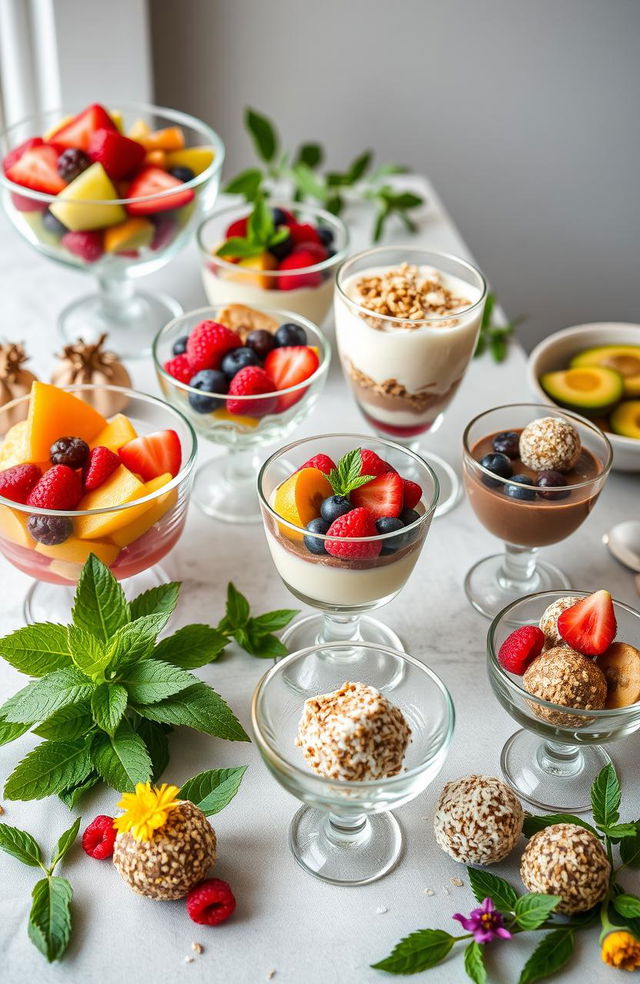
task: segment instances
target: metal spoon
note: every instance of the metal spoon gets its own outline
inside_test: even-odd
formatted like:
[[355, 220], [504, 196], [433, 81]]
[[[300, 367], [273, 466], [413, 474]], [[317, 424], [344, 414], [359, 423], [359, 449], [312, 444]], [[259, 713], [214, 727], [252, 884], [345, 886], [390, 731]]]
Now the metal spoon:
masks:
[[613, 526], [608, 532], [603, 535], [603, 542], [614, 557], [624, 565], [636, 572], [640, 572], [640, 520], [627, 520]]

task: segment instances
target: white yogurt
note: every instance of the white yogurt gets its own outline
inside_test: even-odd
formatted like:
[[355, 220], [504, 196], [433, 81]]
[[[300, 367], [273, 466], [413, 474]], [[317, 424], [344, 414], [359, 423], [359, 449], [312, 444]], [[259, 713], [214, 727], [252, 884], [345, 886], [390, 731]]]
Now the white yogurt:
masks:
[[286, 310], [305, 317], [316, 325], [321, 325], [330, 309], [334, 287], [333, 276], [316, 287], [306, 287], [285, 291], [261, 288], [254, 283], [242, 283], [238, 281], [214, 275], [207, 267], [203, 266], [202, 275], [205, 292], [209, 301], [212, 306], [235, 303], [272, 310]]

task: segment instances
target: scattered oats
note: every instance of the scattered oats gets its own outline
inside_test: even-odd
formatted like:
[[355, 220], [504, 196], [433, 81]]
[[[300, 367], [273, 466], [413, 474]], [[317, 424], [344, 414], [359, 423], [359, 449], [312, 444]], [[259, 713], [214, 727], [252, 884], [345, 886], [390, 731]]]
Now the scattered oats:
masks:
[[376, 914], [384, 914], [388, 912], [389, 911], [387, 907], [383, 905], [376, 907]]
[[454, 887], [463, 887], [464, 883], [460, 878], [455, 877], [450, 879], [451, 883]]
[[201, 954], [204, 952], [204, 948], [202, 944], [198, 942], [192, 942], [192, 950], [197, 954]]
[[428, 896], [434, 896], [435, 894], [434, 890], [430, 888], [425, 888], [423, 891], [424, 894]]
[[450, 890], [447, 886], [443, 886], [444, 893], [448, 896], [450, 895]]
[[276, 973], [276, 969], [272, 969], [268, 971], [267, 976], [267, 980], [271, 980], [275, 977]]
[[194, 957], [190, 955], [188, 955], [184, 957], [184, 963], [187, 964], [194, 962]]
[[4, 815], [5, 812], [3, 807], [0, 804], [0, 816]]
[[[412, 326], [406, 325], [402, 326], [412, 330], [429, 323], [430, 318], [439, 318], [472, 306], [469, 300], [455, 293], [444, 284], [441, 273], [435, 270], [423, 271], [417, 266], [404, 263], [381, 273], [362, 277], [355, 283], [355, 291], [349, 293], [353, 300], [367, 310], [386, 318], [394, 318], [414, 322]], [[371, 326], [380, 330], [388, 330], [389, 325], [382, 320], [362, 315]], [[456, 320], [452, 318], [444, 324], [455, 324]], [[391, 324], [392, 331], [399, 326]]]

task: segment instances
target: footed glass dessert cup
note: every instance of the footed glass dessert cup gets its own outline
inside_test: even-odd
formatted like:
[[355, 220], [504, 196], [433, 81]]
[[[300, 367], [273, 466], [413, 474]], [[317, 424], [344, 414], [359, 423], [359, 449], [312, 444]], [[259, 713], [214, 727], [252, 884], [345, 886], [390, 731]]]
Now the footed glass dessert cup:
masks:
[[454, 256], [410, 245], [372, 248], [347, 259], [337, 271], [334, 310], [337, 342], [344, 375], [363, 416], [378, 436], [389, 438], [421, 453], [436, 473], [441, 491], [436, 517], [451, 511], [461, 498], [461, 483], [451, 463], [425, 449], [423, 437], [439, 429], [445, 412], [459, 387], [475, 350], [488, 288], [482, 274], [469, 262]]
[[[92, 157], [89, 114], [104, 113], [102, 107], [86, 107], [76, 140], [83, 147], [73, 148], [74, 136], [66, 134], [59, 146], [55, 137], [74, 124], [68, 108], [44, 112], [15, 124], [0, 134], [0, 186], [5, 212], [20, 235], [43, 255], [76, 270], [95, 275], [98, 291], [80, 298], [62, 309], [57, 320], [64, 339], [95, 342], [105, 331], [116, 353], [133, 359], [148, 355], [152, 339], [160, 327], [183, 310], [175, 299], [158, 291], [136, 291], [133, 281], [164, 266], [190, 240], [200, 215], [211, 208], [218, 193], [225, 148], [219, 136], [204, 123], [182, 112], [144, 104], [129, 104], [111, 108], [101, 123], [149, 147], [138, 171], [124, 179], [117, 178], [102, 146]], [[62, 185], [56, 194], [36, 190], [10, 179], [12, 159], [19, 158], [28, 141], [41, 144], [34, 154], [52, 155], [48, 186]], [[83, 171], [66, 185], [58, 173], [61, 167], [71, 180], [75, 172], [65, 172], [59, 160], [66, 148], [81, 156]], [[26, 163], [20, 172], [20, 179], [42, 187], [41, 173], [30, 179]], [[171, 173], [181, 176], [178, 184]]]
[[[26, 622], [69, 622], [75, 586], [85, 561], [93, 552], [123, 584], [126, 594], [132, 597], [147, 589], [170, 580], [158, 564], [178, 542], [186, 519], [197, 449], [196, 435], [188, 420], [179, 412], [159, 399], [126, 388], [86, 384], [64, 387], [65, 390], [92, 406], [95, 399], [102, 408], [109, 400], [115, 413], [105, 429], [97, 434], [97, 445], [116, 447], [118, 433], [126, 433], [126, 439], [167, 430], [176, 432], [180, 444], [181, 462], [177, 475], [166, 474], [146, 483], [116, 470], [93, 495], [105, 502], [127, 501], [101, 508], [62, 510], [39, 508], [0, 496], [0, 551], [9, 563], [35, 580], [23, 603]], [[27, 395], [2, 406], [0, 410], [0, 470], [25, 459], [20, 453], [21, 429], [25, 425], [31, 397]], [[62, 530], [63, 542], [46, 543], [32, 537], [30, 525], [36, 517], [56, 531]]]
[[[335, 885], [353, 886], [375, 881], [393, 869], [402, 854], [403, 837], [400, 825], [391, 812], [421, 794], [438, 774], [445, 760], [454, 729], [454, 706], [445, 685], [429, 667], [409, 654], [365, 643], [330, 643], [293, 653], [272, 667], [260, 681], [252, 700], [252, 725], [260, 753], [277, 782], [305, 805], [294, 815], [289, 830], [289, 844], [294, 857], [306, 872]], [[401, 711], [412, 732], [400, 773], [375, 780], [353, 781], [328, 778], [311, 770], [295, 742], [306, 699], [338, 690], [347, 681], [357, 681], [374, 688]]]
[[[590, 514], [608, 477], [612, 462], [612, 449], [606, 436], [595, 424], [577, 415], [544, 405], [514, 404], [497, 407], [475, 417], [466, 427], [463, 437], [463, 471], [465, 488], [472, 508], [481, 524], [490, 532], [505, 542], [505, 553], [483, 558], [471, 568], [465, 578], [465, 591], [473, 607], [483, 615], [491, 619], [506, 606], [524, 595], [543, 590], [570, 589], [570, 580], [560, 569], [538, 556], [539, 548], [559, 542], [575, 532]], [[583, 448], [575, 467], [561, 477], [563, 485], [536, 485], [536, 474], [514, 458], [512, 478], [504, 478], [482, 466], [479, 460], [494, 451], [493, 438], [510, 432], [517, 436], [527, 425], [541, 418], [553, 418], [571, 425], [578, 433]], [[531, 484], [515, 481], [517, 471], [528, 473]], [[547, 477], [559, 474], [548, 470]]]
[[[263, 313], [275, 324], [295, 325], [304, 330], [307, 346], [314, 349], [317, 356], [317, 366], [310, 376], [288, 388], [252, 395], [231, 396], [227, 393], [211, 393], [182, 382], [170, 375], [164, 367], [178, 341], [185, 338], [205, 320], [215, 321], [229, 304], [189, 312], [173, 320], [160, 331], [153, 344], [153, 355], [157, 377], [165, 398], [187, 416], [200, 438], [219, 446], [226, 452], [223, 457], [216, 457], [200, 466], [194, 481], [194, 501], [204, 513], [223, 522], [236, 523], [260, 523], [261, 516], [256, 489], [256, 476], [263, 458], [259, 451], [267, 444], [280, 441], [291, 433], [314, 408], [325, 384], [331, 356], [331, 348], [321, 331], [307, 319], [287, 311], [252, 308], [253, 315]], [[237, 329], [243, 335], [252, 325]]]
[[[621, 740], [640, 730], [640, 703], [604, 710], [569, 709], [534, 696], [523, 687], [522, 678], [506, 671], [498, 660], [498, 650], [509, 634], [522, 625], [537, 625], [547, 607], [566, 595], [566, 591], [547, 591], [521, 598], [500, 612], [490, 626], [487, 638], [488, 674], [493, 691], [505, 710], [522, 727], [505, 744], [501, 754], [501, 767], [505, 779], [522, 799], [546, 811], [579, 813], [591, 809], [590, 791], [593, 781], [603, 767], [612, 760], [602, 744]], [[640, 648], [640, 613], [623, 603], [613, 600], [618, 639]], [[571, 590], [571, 595], [581, 599], [588, 592]]]
[[[281, 637], [291, 652], [315, 644], [343, 641], [376, 643], [402, 649], [403, 645], [394, 631], [368, 613], [389, 603], [401, 590], [414, 569], [426, 539], [438, 500], [438, 479], [428, 464], [415, 452], [392, 442], [354, 434], [330, 434], [305, 438], [278, 450], [263, 464], [258, 477], [258, 489], [267, 542], [277, 571], [289, 591], [297, 598], [318, 611], [295, 620]], [[415, 519], [399, 531], [364, 537], [350, 537], [344, 540], [357, 552], [359, 546], [374, 545], [374, 556], [363, 559], [333, 556], [317, 545], [332, 541], [326, 534], [313, 533], [316, 553], [308, 549], [303, 538], [309, 534], [305, 526], [287, 520], [273, 507], [278, 486], [317, 454], [328, 455], [335, 463], [355, 448], [364, 448], [376, 453], [403, 477], [409, 476], [421, 487], [422, 495], [415, 507]]]

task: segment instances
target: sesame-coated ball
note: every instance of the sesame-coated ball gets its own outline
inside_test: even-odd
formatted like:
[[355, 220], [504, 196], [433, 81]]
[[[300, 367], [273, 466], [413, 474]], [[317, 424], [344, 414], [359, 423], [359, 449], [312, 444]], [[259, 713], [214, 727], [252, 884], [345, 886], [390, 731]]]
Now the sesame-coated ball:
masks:
[[569, 914], [587, 911], [603, 899], [607, 892], [611, 868], [603, 846], [594, 834], [577, 824], [555, 824], [537, 832], [530, 840], [522, 856], [520, 872], [523, 883], [528, 891], [560, 896], [562, 900], [555, 911]]
[[[601, 669], [590, 659], [566, 646], [558, 646], [542, 652], [529, 666], [523, 676], [523, 687], [531, 694], [546, 701], [576, 709], [599, 710], [604, 708], [607, 696], [607, 684]], [[538, 718], [562, 727], [580, 727], [590, 723], [590, 719], [557, 711], [544, 707], [533, 701], [528, 701], [529, 706]]]
[[450, 782], [445, 785], [439, 797], [434, 818], [434, 830], [437, 844], [457, 862], [485, 865], [501, 861], [512, 851], [521, 834], [524, 817], [522, 805], [511, 789], [499, 779], [482, 775], [469, 775]]
[[547, 417], [534, 420], [524, 428], [520, 436], [519, 451], [521, 461], [528, 467], [536, 471], [553, 470], [568, 472], [574, 467], [580, 455], [581, 449], [581, 441], [577, 430], [568, 421], [554, 417]]
[[562, 637], [559, 632], [557, 622], [561, 613], [579, 602], [580, 598], [573, 596], [565, 596], [551, 603], [545, 610], [539, 622], [539, 626], [545, 637], [545, 649], [566, 645]]

